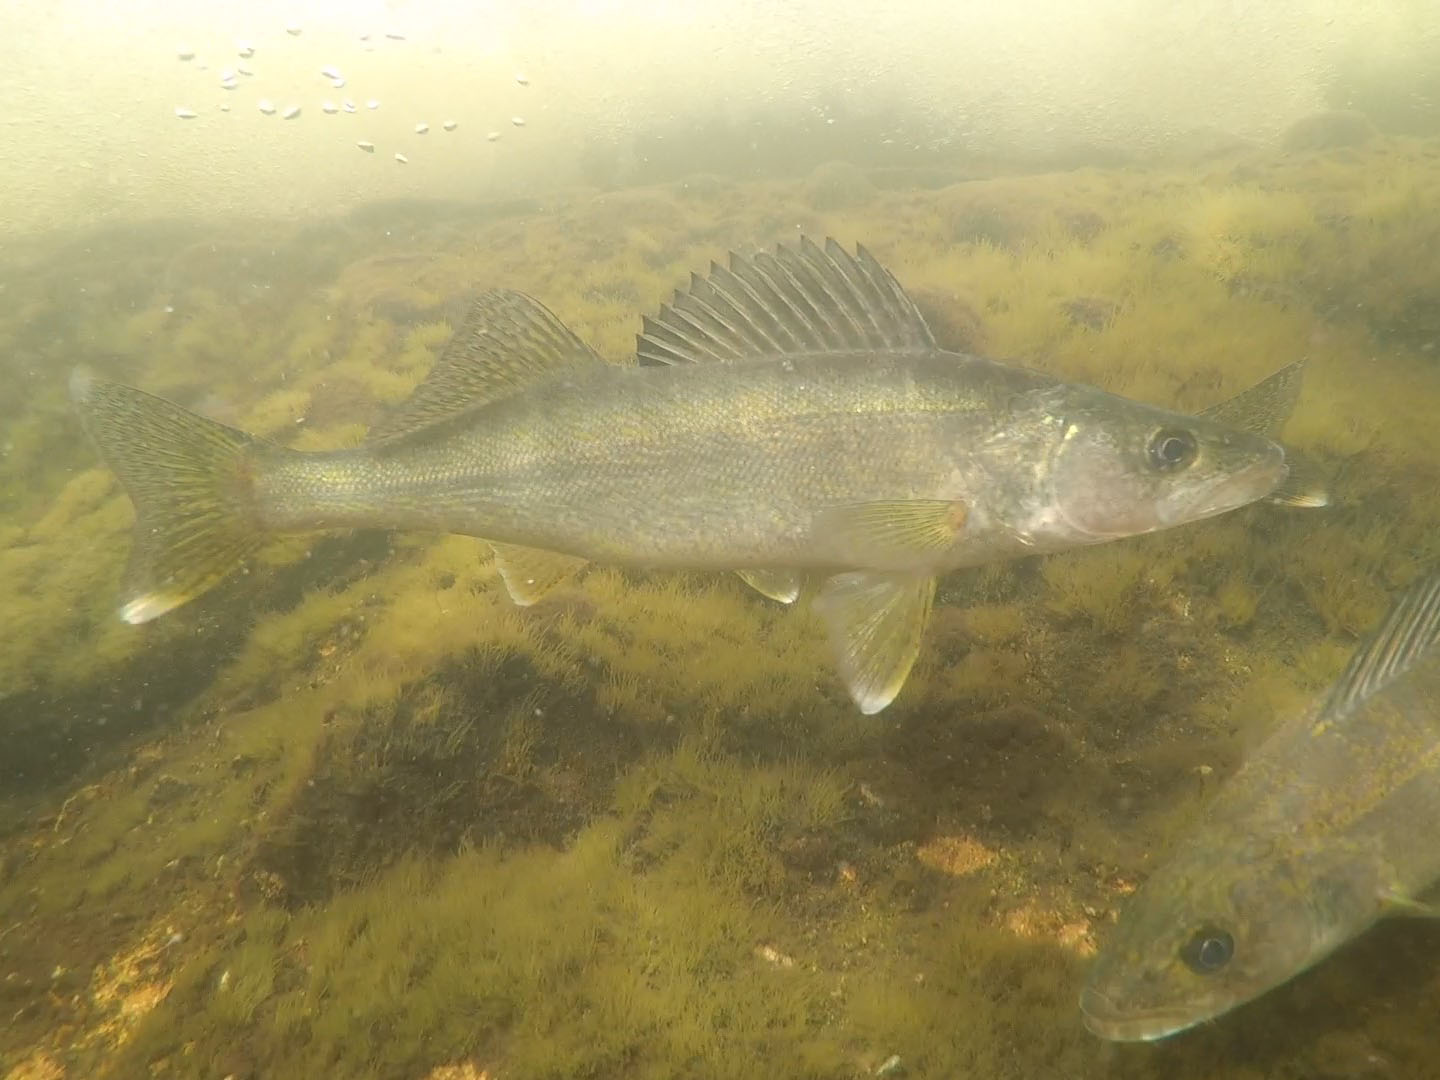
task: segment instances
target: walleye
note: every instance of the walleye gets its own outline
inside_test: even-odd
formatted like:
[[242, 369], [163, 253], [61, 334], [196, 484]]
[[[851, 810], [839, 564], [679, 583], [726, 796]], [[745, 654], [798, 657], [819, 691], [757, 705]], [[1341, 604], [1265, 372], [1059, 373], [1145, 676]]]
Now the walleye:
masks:
[[637, 567], [732, 570], [765, 596], [792, 603], [807, 572], [824, 576], [818, 599], [846, 688], [865, 714], [881, 711], [899, 692], [918, 654], [939, 574], [961, 567], [1132, 536], [1212, 516], [1265, 497], [1314, 505], [1323, 495], [1278, 490], [1287, 477], [1286, 453], [1268, 437], [1287, 415], [1300, 385], [1298, 362], [1216, 409], [1216, 417], [1183, 415], [982, 358], [943, 351], [902, 286], [861, 246], [853, 257], [831, 239], [717, 264], [643, 324], [635, 364], [607, 364], [538, 301], [510, 290], [484, 293], [414, 396], [359, 449], [304, 453], [271, 444], [130, 388], [76, 372], [71, 391], [89, 433], [137, 506], [137, 524], [121, 617], [143, 624], [216, 585], [271, 533], [345, 526], [467, 533], [488, 540], [513, 601], [528, 605], [588, 561]]
[[1203, 832], [1151, 876], [1130, 900], [1111, 939], [1098, 957], [1080, 1000], [1086, 1026], [1105, 1039], [1132, 1041], [1161, 1039], [1228, 1011], [1291, 979], [1388, 914], [1437, 913], [1415, 900], [1440, 878], [1440, 643], [1440, 578], [1437, 573], [1407, 590], [1365, 646], [1361, 646], [1318, 709], [1289, 718], [1254, 752], [1206, 810]]

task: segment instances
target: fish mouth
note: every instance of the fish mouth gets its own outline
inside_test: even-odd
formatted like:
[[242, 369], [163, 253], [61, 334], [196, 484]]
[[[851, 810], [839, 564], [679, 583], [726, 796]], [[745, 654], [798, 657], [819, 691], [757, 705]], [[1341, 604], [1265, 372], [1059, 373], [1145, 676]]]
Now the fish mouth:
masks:
[[1124, 1011], [1118, 1009], [1101, 991], [1088, 987], [1081, 992], [1080, 1005], [1084, 1024], [1089, 1031], [1101, 1038], [1115, 1042], [1145, 1042], [1161, 1040], [1194, 1026], [1200, 1020], [1171, 1008], [1161, 1008]]
[[1278, 488], [1287, 477], [1289, 470], [1282, 450], [1276, 445], [1274, 455], [1239, 469], [1209, 489], [1205, 501], [1187, 507], [1177, 513], [1167, 525], [1184, 523], [1218, 515], [1260, 500]]

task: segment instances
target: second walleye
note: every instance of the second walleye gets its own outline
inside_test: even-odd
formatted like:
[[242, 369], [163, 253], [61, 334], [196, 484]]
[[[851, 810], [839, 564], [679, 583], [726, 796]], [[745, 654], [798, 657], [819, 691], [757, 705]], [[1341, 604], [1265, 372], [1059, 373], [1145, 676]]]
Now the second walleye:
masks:
[[1197, 417], [1156, 408], [1051, 376], [941, 349], [905, 290], [862, 246], [853, 257], [829, 239], [715, 265], [642, 326], [636, 365], [607, 364], [540, 303], [514, 291], [484, 293], [414, 396], [360, 448], [305, 453], [268, 443], [131, 388], [76, 372], [70, 385], [87, 430], [134, 500], [138, 517], [121, 617], [142, 624], [190, 600], [225, 577], [271, 533], [342, 527], [373, 527], [469, 534], [488, 540], [513, 601], [529, 604], [588, 561], [639, 567], [733, 570], [768, 598], [793, 602], [806, 572], [823, 575], [818, 600], [846, 687], [862, 712], [876, 713], [895, 699], [917, 657], [939, 575], [952, 569], [1137, 535], [1212, 516], [1266, 497], [1303, 506], [1325, 502], [1290, 473], [1275, 435], [1299, 394], [1299, 363]]

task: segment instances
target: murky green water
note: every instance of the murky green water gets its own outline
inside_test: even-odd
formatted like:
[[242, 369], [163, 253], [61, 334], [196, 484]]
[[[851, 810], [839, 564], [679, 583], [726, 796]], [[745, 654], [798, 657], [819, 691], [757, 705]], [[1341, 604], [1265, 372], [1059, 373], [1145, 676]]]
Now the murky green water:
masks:
[[[1440, 140], [1378, 133], [1351, 116], [1303, 129], [1285, 150], [1232, 148], [1183, 164], [1021, 172], [942, 165], [826, 165], [795, 178], [743, 181], [698, 173], [665, 183], [495, 202], [393, 201], [301, 225], [267, 221], [120, 226], [26, 239], [0, 260], [0, 869], [0, 1072], [10, 1080], [62, 1077], [1151, 1077], [1302, 1078], [1431, 1076], [1440, 938], [1428, 924], [1386, 925], [1291, 985], [1209, 1027], [1158, 1046], [1108, 1046], [1083, 1030], [1075, 1003], [1088, 961], [1134, 884], [1203, 818], [1207, 798], [1277, 718], [1319, 694], [1398, 589], [1435, 562], [1437, 530]], [[1259, 505], [1164, 534], [947, 577], [915, 675], [889, 711], [861, 718], [837, 682], [816, 617], [764, 600], [730, 577], [590, 570], [531, 608], [512, 607], [483, 545], [468, 538], [358, 533], [291, 538], [198, 602], [138, 629], [115, 619], [131, 506], [81, 435], [63, 387], [76, 362], [296, 448], [351, 446], [425, 375], [470, 292], [500, 285], [536, 295], [609, 359], [627, 359], [642, 317], [726, 250], [765, 247], [798, 234], [864, 243], [916, 298], [944, 346], [1018, 362], [1166, 406], [1196, 411], [1305, 355], [1307, 386], [1285, 438], [1321, 465], [1334, 499], [1324, 511]]]

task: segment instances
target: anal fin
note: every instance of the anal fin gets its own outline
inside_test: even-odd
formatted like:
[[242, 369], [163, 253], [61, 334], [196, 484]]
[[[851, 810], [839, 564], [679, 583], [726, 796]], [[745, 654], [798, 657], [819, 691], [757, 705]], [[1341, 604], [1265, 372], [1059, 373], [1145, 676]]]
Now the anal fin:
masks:
[[750, 569], [736, 571], [737, 575], [749, 586], [768, 598], [787, 604], [793, 603], [798, 597], [800, 592], [800, 577], [796, 571], [784, 569]]
[[828, 579], [815, 603], [827, 626], [840, 673], [853, 700], [865, 715], [876, 714], [890, 704], [902, 688], [916, 660], [932, 606], [936, 585], [934, 577], [868, 572], [845, 573]]
[[554, 587], [580, 570], [587, 561], [581, 558], [518, 545], [491, 542], [497, 568], [514, 603], [519, 606], [529, 606], [535, 603]]

